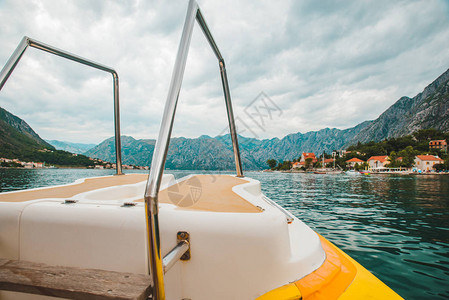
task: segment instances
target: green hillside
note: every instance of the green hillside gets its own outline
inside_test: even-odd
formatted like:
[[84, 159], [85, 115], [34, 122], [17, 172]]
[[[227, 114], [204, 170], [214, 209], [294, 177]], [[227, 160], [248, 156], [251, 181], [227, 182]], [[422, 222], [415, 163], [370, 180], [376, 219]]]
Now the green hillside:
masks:
[[17, 128], [25, 128], [21, 124], [21, 119], [11, 114], [2, 108], [0, 108], [0, 157], [9, 158], [22, 158], [35, 151], [45, 149], [54, 150], [54, 147], [45, 143], [46, 142], [41, 143], [29, 132], [25, 134], [24, 130], [20, 131]]

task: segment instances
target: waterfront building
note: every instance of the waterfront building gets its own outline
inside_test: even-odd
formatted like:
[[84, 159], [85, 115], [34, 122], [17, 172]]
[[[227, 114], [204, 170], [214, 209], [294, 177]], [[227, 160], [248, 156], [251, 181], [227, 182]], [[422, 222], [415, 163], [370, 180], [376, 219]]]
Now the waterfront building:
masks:
[[323, 167], [325, 167], [330, 164], [333, 164], [335, 160], [334, 158], [327, 158], [329, 159], [324, 159], [324, 162], [321, 158], [320, 161], [321, 162], [323, 163]]
[[428, 172], [432, 170], [435, 164], [441, 164], [445, 161], [437, 156], [429, 155], [417, 155], [415, 158], [415, 168], [422, 171]]
[[298, 169], [302, 167], [305, 167], [305, 163], [306, 159], [311, 158], [313, 163], [317, 162], [318, 160], [315, 155], [314, 153], [309, 153], [303, 152], [299, 161], [292, 164], [292, 169]]
[[298, 169], [303, 166], [304, 166], [304, 163], [301, 164], [301, 162], [296, 162], [292, 164], [292, 169]]
[[371, 156], [367, 161], [369, 165], [369, 169], [374, 169], [383, 168], [388, 164], [389, 164], [388, 156], [386, 155], [382, 156]]
[[35, 168], [43, 168], [44, 167], [44, 163], [40, 162], [33, 162], [34, 169]]
[[335, 159], [333, 158], [327, 158], [329, 159], [324, 159], [324, 164], [326, 164], [333, 163]]
[[346, 165], [350, 168], [354, 168], [356, 164], [360, 165], [366, 162], [362, 160], [357, 158], [353, 158], [351, 159], [346, 161]]
[[29, 169], [36, 168], [42, 168], [44, 167], [44, 163], [42, 162], [23, 162], [18, 159], [14, 159], [0, 158], [0, 162], [11, 163], [13, 162], [21, 165], [25, 168]]
[[312, 159], [312, 163], [318, 162], [317, 161], [317, 159], [314, 153], [307, 153], [303, 152], [300, 159], [300, 162], [305, 162], [306, 159], [310, 158]]
[[22, 166], [27, 169], [31, 169], [34, 168], [34, 164], [31, 162], [22, 162]]
[[305, 163], [306, 159], [310, 158], [312, 159], [312, 163], [316, 163], [318, 160], [315, 155], [314, 153], [309, 153], [303, 152], [302, 154], [299, 162], [295, 162], [292, 166], [292, 169], [298, 169], [302, 167], [305, 167]]

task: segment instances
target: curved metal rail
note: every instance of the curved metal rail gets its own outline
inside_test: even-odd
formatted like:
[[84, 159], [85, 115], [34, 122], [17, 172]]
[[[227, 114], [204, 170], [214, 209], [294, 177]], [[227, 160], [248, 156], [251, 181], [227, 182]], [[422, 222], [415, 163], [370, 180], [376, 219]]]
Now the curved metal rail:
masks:
[[117, 72], [111, 68], [68, 52], [43, 43], [25, 36], [24, 36], [20, 43], [3, 68], [0, 73], [0, 90], [1, 90], [19, 62], [26, 50], [29, 46], [79, 63], [104, 71], [111, 73], [113, 78], [114, 109], [115, 137], [116, 159], [116, 175], [122, 175], [121, 147], [120, 126], [119, 101], [119, 78]]
[[145, 198], [148, 241], [148, 254], [149, 270], [152, 276], [153, 290], [153, 299], [165, 299], [165, 295], [163, 273], [163, 265], [160, 244], [158, 214], [158, 195], [169, 146], [176, 108], [182, 82], [194, 24], [196, 19], [218, 60], [226, 105], [231, 138], [232, 139], [237, 175], [239, 177], [243, 177], [242, 168], [236, 131], [228, 82], [224, 60], [203, 17], [197, 3], [193, 0], [190, 0], [175, 64], [158, 137], [153, 155], [150, 172], [146, 187]]

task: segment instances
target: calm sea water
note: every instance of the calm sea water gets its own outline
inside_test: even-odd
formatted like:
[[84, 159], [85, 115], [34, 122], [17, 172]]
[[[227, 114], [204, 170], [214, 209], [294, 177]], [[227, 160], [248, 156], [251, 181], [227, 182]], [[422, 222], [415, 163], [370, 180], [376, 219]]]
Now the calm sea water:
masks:
[[[449, 176], [395, 176], [389, 175], [365, 176], [267, 173], [246, 172], [247, 176], [261, 181], [263, 190], [266, 195], [286, 208], [311, 227], [341, 248], [373, 273], [406, 299], [449, 299]], [[58, 169], [36, 170], [0, 169], [0, 192], [51, 185], [69, 183], [79, 178], [113, 174], [114, 170], [94, 170]], [[196, 171], [168, 171], [178, 178], [193, 173], [203, 173]]]

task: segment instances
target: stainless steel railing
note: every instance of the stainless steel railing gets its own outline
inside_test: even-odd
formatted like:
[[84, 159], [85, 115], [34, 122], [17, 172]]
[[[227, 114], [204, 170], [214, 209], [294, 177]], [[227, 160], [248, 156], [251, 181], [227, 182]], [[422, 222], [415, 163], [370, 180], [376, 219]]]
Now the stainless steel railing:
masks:
[[79, 63], [104, 71], [111, 73], [113, 78], [114, 111], [115, 137], [116, 159], [116, 174], [121, 176], [122, 172], [121, 147], [120, 126], [119, 97], [119, 78], [117, 72], [113, 69], [104, 65], [89, 60], [68, 52], [43, 43], [25, 36], [24, 36], [20, 43], [3, 68], [0, 73], [0, 90], [1, 90], [19, 62], [26, 50], [29, 46]]
[[145, 197], [148, 243], [148, 255], [149, 269], [153, 282], [153, 299], [165, 299], [165, 294], [163, 274], [164, 273], [161, 253], [158, 216], [158, 196], [171, 135], [177, 103], [184, 73], [187, 58], [195, 19], [196, 19], [214, 52], [218, 60], [219, 64], [226, 106], [231, 137], [233, 146], [237, 175], [239, 177], [243, 177], [242, 168], [230, 94], [225, 65], [224, 60], [218, 48], [197, 4], [194, 0], [190, 0], [174, 68], [158, 137], [153, 155], [150, 172], [146, 187]]

